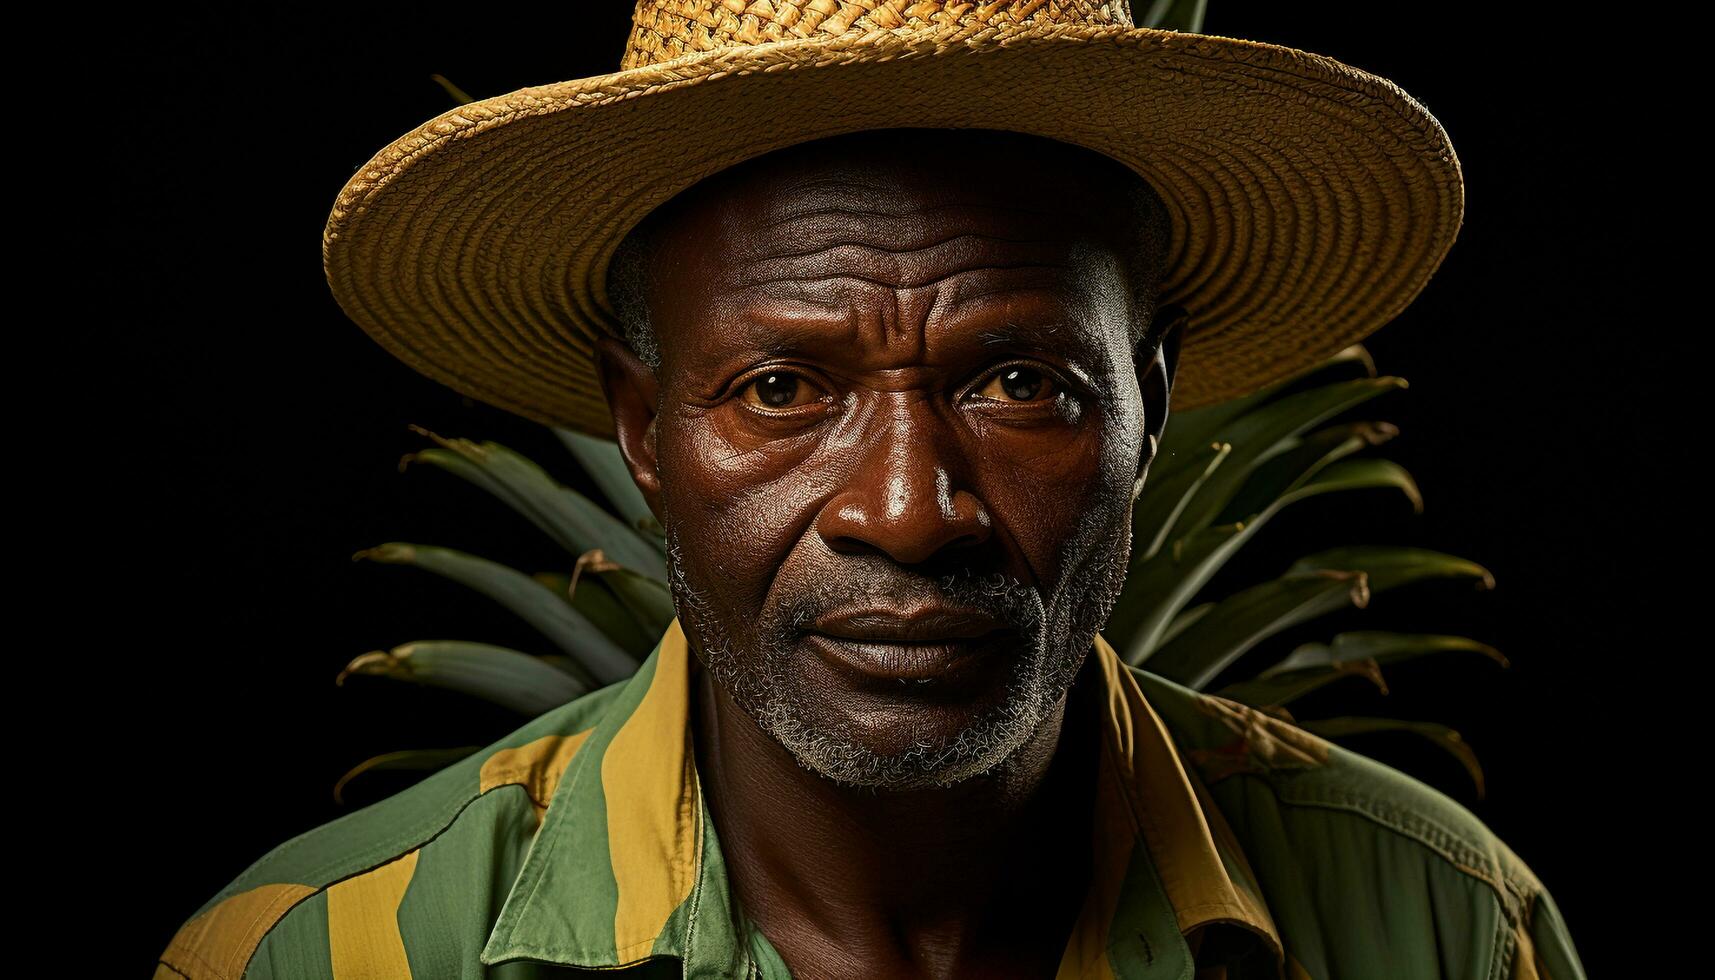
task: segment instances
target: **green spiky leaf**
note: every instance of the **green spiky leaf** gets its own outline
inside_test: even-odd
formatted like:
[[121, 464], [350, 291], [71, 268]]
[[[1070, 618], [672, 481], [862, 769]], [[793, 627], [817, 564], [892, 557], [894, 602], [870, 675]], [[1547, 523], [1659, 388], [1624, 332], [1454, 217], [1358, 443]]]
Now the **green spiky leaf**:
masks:
[[1218, 696], [1259, 708], [1283, 707], [1311, 692], [1346, 677], [1358, 676], [1370, 681], [1382, 694], [1388, 691], [1377, 661], [1366, 658], [1283, 672], [1239, 682], [1215, 691]]
[[1200, 33], [1208, 0], [1154, 0], [1143, 13], [1142, 19], [1135, 21], [1137, 26], [1191, 33]]
[[574, 556], [598, 547], [613, 560], [649, 576], [665, 580], [665, 563], [661, 549], [584, 495], [555, 481], [535, 462], [497, 443], [443, 438], [423, 428], [412, 426], [437, 442], [439, 446], [407, 455], [401, 463], [426, 462], [466, 479], [497, 497], [541, 529]]
[[344, 806], [343, 789], [355, 778], [363, 773], [375, 770], [438, 770], [457, 762], [481, 750], [482, 746], [472, 746], [441, 749], [402, 750], [374, 756], [351, 768], [336, 783], [332, 793], [336, 804]]
[[1163, 633], [1160, 641], [1163, 645], [1170, 642], [1187, 628], [1197, 622], [1218, 607], [1219, 603], [1214, 601], [1210, 601], [1184, 610], [1174, 617]]
[[1469, 579], [1480, 589], [1493, 589], [1495, 582], [1492, 574], [1484, 567], [1470, 560], [1444, 553], [1420, 548], [1377, 545], [1336, 547], [1298, 559], [1288, 573], [1335, 569], [1362, 570], [1369, 576], [1372, 592], [1381, 592], [1409, 583], [1435, 578]]
[[669, 590], [665, 583], [652, 579], [620, 566], [597, 569], [595, 573], [617, 595], [650, 636], [659, 637], [675, 616], [675, 610]]
[[415, 566], [461, 583], [497, 601], [530, 624], [585, 668], [595, 687], [633, 675], [639, 663], [560, 596], [530, 576], [501, 564], [453, 549], [398, 542], [389, 542], [354, 554], [353, 558]]
[[[1301, 486], [1328, 466], [1362, 450], [1379, 445], [1397, 435], [1397, 428], [1388, 424], [1364, 421], [1332, 426], [1293, 441], [1291, 448], [1259, 465], [1228, 504], [1215, 523], [1229, 523], [1244, 520], [1265, 509], [1273, 500]], [[1413, 486], [1411, 495], [1415, 510], [1422, 508]]]
[[347, 677], [356, 675], [386, 677], [464, 692], [533, 717], [588, 693], [593, 687], [564, 670], [518, 650], [488, 644], [462, 641], [418, 641], [383, 651], [370, 651], [351, 660], [335, 680], [341, 685]]
[[1351, 345], [1326, 360], [1310, 366], [1281, 381], [1271, 384], [1251, 394], [1200, 408], [1172, 412], [1166, 421], [1162, 437], [1161, 450], [1182, 453], [1199, 446], [1223, 440], [1223, 435], [1236, 419], [1291, 392], [1315, 383], [1324, 384], [1347, 380], [1376, 377], [1377, 372], [1368, 351], [1360, 345]]
[[553, 432], [569, 450], [618, 512], [633, 527], [664, 552], [665, 546], [663, 532], [634, 480], [621, 452], [615, 442], [565, 428], [553, 427]]
[[1229, 456], [1196, 491], [1180, 518], [1180, 527], [1188, 531], [1213, 525], [1258, 465], [1297, 446], [1299, 436], [1312, 427], [1381, 394], [1405, 387], [1405, 381], [1394, 376], [1346, 381], [1291, 394], [1264, 405], [1236, 419], [1222, 433], [1222, 439], [1233, 446]]
[[1325, 738], [1338, 738], [1352, 735], [1391, 731], [1411, 732], [1426, 738], [1456, 758], [1472, 778], [1479, 799], [1483, 798], [1486, 792], [1483, 772], [1475, 753], [1458, 732], [1449, 727], [1438, 723], [1374, 717], [1340, 717], [1327, 719], [1297, 722], [1299, 727]]
[[[1162, 642], [1167, 626], [1237, 550], [1278, 512], [1293, 503], [1322, 493], [1383, 487], [1396, 487], [1416, 499], [1416, 487], [1402, 468], [1382, 460], [1343, 460], [1327, 466], [1296, 488], [1280, 497], [1249, 521], [1207, 528], [1175, 541], [1171, 547], [1131, 569], [1105, 633], [1131, 664], [1140, 665]], [[1294, 567], [1289, 573], [1320, 569]]]
[[1232, 445], [1222, 442], [1214, 442], [1193, 449], [1185, 460], [1158, 460], [1150, 464], [1144, 490], [1133, 507], [1133, 566], [1156, 555], [1171, 540], [1185, 507], [1229, 455]]
[[[575, 606], [587, 601], [586, 592], [602, 596], [602, 624], [614, 623], [609, 635], [616, 635], [619, 630], [642, 638], [639, 656], [647, 656], [676, 613], [667, 585], [607, 560], [599, 548], [581, 556], [565, 589]], [[606, 597], [612, 597], [610, 606]]]
[[1139, 666], [1195, 689], [1202, 690], [1223, 670], [1260, 641], [1284, 629], [1340, 609], [1367, 605], [1369, 591], [1362, 572], [1323, 571], [1304, 574], [1290, 574], [1242, 591], [1222, 601], [1169, 642], [1154, 650]]
[[1506, 657], [1494, 647], [1467, 637], [1435, 634], [1410, 634], [1382, 631], [1349, 631], [1337, 635], [1328, 643], [1309, 643], [1298, 646], [1285, 659], [1259, 673], [1264, 677], [1284, 672], [1318, 668], [1346, 662], [1369, 659], [1383, 665], [1402, 662], [1433, 654], [1452, 652], [1475, 652], [1492, 659], [1503, 667], [1511, 666]]
[[601, 577], [587, 572], [577, 577], [574, 590], [574, 574], [535, 572], [534, 578], [571, 603], [574, 608], [619, 646], [640, 661], [652, 650], [660, 631], [652, 633], [643, 626], [628, 606]]
[[1506, 667], [1510, 662], [1494, 647], [1466, 637], [1430, 634], [1408, 634], [1380, 631], [1354, 631], [1339, 634], [1329, 643], [1302, 643], [1287, 657], [1253, 677], [1215, 692], [1219, 695], [1254, 706], [1284, 705], [1346, 676], [1361, 676], [1371, 680], [1384, 695], [1389, 692], [1381, 667], [1434, 654], [1454, 652], [1472, 652], [1481, 654]]

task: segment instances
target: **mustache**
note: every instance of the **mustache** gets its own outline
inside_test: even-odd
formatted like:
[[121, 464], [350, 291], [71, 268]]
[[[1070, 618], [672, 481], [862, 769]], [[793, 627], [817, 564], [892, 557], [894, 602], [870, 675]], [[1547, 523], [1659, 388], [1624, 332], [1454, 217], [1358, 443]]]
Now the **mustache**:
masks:
[[933, 577], [901, 573], [899, 566], [883, 559], [837, 569], [820, 569], [818, 574], [794, 585], [777, 584], [778, 601], [765, 617], [764, 629], [777, 635], [803, 632], [822, 617], [848, 609], [896, 606], [947, 605], [984, 613], [1023, 636], [1032, 637], [1041, 627], [1045, 608], [1038, 589], [999, 571], [982, 572], [970, 566]]

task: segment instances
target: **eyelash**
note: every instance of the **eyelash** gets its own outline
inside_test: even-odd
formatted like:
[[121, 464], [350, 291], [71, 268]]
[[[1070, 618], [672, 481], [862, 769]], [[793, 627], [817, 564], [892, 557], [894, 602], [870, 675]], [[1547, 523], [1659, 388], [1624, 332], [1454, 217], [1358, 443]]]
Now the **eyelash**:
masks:
[[[1073, 388], [1060, 373], [1039, 362], [1023, 360], [1002, 363], [987, 370], [966, 391], [967, 397], [987, 386], [988, 382], [1009, 369], [1023, 367], [1041, 374], [1054, 388], [1053, 394], [1045, 400], [1008, 403], [1024, 406], [1031, 405], [1051, 405], [1062, 396], [1072, 396]], [[736, 398], [748, 409], [767, 416], [787, 416], [812, 406], [808, 404], [785, 409], [768, 409], [751, 404], [743, 399], [744, 393], [754, 384], [772, 374], [791, 375], [823, 391], [825, 395], [819, 401], [826, 401], [826, 387], [816, 381], [810, 372], [790, 365], [763, 368], [741, 378], [734, 384], [731, 397]], [[1001, 399], [984, 399], [991, 402], [1001, 402]]]
[[[1053, 386], [1054, 390], [1051, 396], [1047, 399], [1018, 402], [1010, 401], [1005, 403], [1021, 405], [1051, 405], [1062, 396], [1069, 396], [1072, 392], [1072, 388], [1065, 380], [1060, 373], [1038, 362], [1022, 360], [998, 365], [978, 378], [976, 383], [969, 389], [972, 394], [986, 388], [989, 381], [1011, 369], [1022, 367], [1039, 374]], [[997, 398], [990, 401], [1003, 401]]]

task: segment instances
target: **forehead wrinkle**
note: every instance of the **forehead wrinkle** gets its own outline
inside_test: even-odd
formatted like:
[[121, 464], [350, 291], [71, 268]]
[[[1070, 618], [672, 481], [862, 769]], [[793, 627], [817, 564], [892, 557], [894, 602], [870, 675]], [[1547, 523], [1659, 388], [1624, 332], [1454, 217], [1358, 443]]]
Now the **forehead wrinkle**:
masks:
[[1034, 275], [983, 275], [987, 270], [975, 270], [949, 283], [940, 298], [948, 315], [959, 313], [964, 307], [975, 304], [976, 300], [1020, 292], [1043, 292], [1070, 295], [1075, 293], [1076, 287], [1067, 274], [1077, 272], [1075, 265], [1056, 264], [1036, 267], [1044, 270], [1051, 269], [1055, 271]]
[[893, 289], [915, 289], [933, 286], [956, 275], [987, 270], [1043, 268], [1066, 270], [1071, 243], [1050, 239], [1004, 238], [973, 231], [940, 236], [901, 250], [851, 238], [849, 231], [842, 230], [841, 236], [830, 241], [818, 241], [796, 251], [758, 259], [739, 259], [730, 265], [729, 289], [740, 291], [777, 282], [795, 281], [810, 282], [850, 278]]
[[796, 283], [832, 283], [839, 280], [853, 280], [893, 290], [905, 290], [920, 289], [943, 284], [947, 280], [957, 276], [996, 270], [1044, 269], [1065, 270], [1070, 267], [1062, 264], [1035, 262], [1006, 264], [987, 263], [982, 265], [950, 270], [938, 276], [918, 282], [899, 281], [902, 277], [891, 280], [862, 275], [854, 272], [844, 272], [795, 276], [790, 275], [767, 278], [736, 285], [729, 292], [744, 292], [781, 284]]
[[[961, 201], [944, 199], [960, 192], [958, 187], [923, 188], [912, 181], [901, 182], [890, 175], [861, 171], [842, 170], [836, 173], [814, 176], [797, 176], [782, 192], [767, 194], [761, 208], [762, 220], [755, 220], [755, 209], [748, 209], [752, 218], [744, 223], [751, 229], [769, 229], [801, 220], [833, 214], [902, 218], [917, 214], [962, 209], [978, 212], [1002, 213], [1039, 219], [1055, 217], [1058, 213], [1053, 207], [1034, 207], [1027, 203], [982, 199]], [[886, 205], [892, 201], [902, 202], [902, 207], [889, 209]]]
[[[1061, 239], [1042, 237], [1043, 221], [1025, 222], [988, 213], [988, 209], [964, 205], [949, 205], [941, 207], [912, 207], [895, 213], [842, 207], [824, 208], [779, 222], [766, 232], [753, 224], [740, 231], [744, 244], [739, 253], [745, 261], [753, 262], [807, 256], [845, 243], [898, 252], [925, 251], [958, 236], [984, 238], [998, 243], [1065, 247]], [[932, 213], [955, 208], [971, 212], [963, 217], [933, 218]]]
[[[861, 329], [859, 321], [876, 311], [885, 319], [890, 311], [897, 317], [897, 305], [903, 291], [891, 284], [849, 275], [806, 277], [785, 277], [726, 292], [721, 296], [722, 317], [733, 323], [749, 323], [758, 319], [812, 323], [841, 323], [854, 334]], [[1072, 315], [1066, 304], [1074, 301], [1067, 266], [1045, 264], [1007, 267], [984, 267], [959, 271], [925, 288], [932, 291], [925, 327], [969, 315], [986, 322], [995, 319], [991, 312], [1004, 311], [1013, 319], [1036, 322], [1044, 319], [1066, 321]], [[876, 285], [888, 291], [879, 298], [867, 287]], [[886, 310], [872, 309], [878, 300], [886, 304]], [[975, 302], [990, 297], [988, 304]], [[812, 284], [824, 287], [812, 291]]]
[[[973, 239], [1012, 244], [1035, 245], [1064, 249], [1068, 243], [1053, 239], [1008, 237], [977, 232], [959, 232], [931, 241], [901, 246], [864, 239], [841, 238], [835, 235], [795, 251], [763, 251], [745, 259], [748, 264], [763, 264], [769, 262], [814, 257], [833, 250], [847, 247], [901, 255], [931, 251], [943, 245], [963, 239]], [[840, 234], [846, 234], [849, 230], [841, 228]]]
[[[1053, 209], [1040, 209], [982, 199], [948, 200], [957, 189], [925, 188], [879, 180], [873, 186], [855, 187], [852, 179], [842, 178], [821, 185], [813, 181], [794, 181], [782, 191], [764, 188], [760, 202], [741, 195], [723, 199], [724, 229], [747, 261], [806, 254], [845, 241], [860, 241], [882, 249], [901, 250], [930, 248], [950, 228], [964, 234], [985, 234], [997, 240], [1041, 241], [1041, 228], [1058, 226], [1061, 215]], [[780, 243], [789, 243], [785, 252]]]
[[772, 283], [825, 281], [841, 275], [886, 288], [924, 288], [983, 265], [1002, 267], [1063, 267], [1076, 235], [1043, 230], [1061, 228], [1056, 210], [971, 197], [961, 187], [933, 186], [926, 189], [882, 174], [845, 170], [832, 174], [793, 176], [777, 185], [756, 185], [717, 201], [719, 239], [710, 245], [726, 258], [714, 289], [735, 292]]

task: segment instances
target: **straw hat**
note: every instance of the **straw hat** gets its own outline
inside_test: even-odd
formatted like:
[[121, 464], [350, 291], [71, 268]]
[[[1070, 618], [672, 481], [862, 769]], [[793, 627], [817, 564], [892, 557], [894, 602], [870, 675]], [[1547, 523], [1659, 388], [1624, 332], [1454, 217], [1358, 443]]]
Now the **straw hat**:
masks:
[[[618, 72], [522, 89], [446, 111], [382, 149], [343, 187], [326, 225], [323, 248], [327, 280], [345, 313], [388, 350], [422, 373], [464, 394], [537, 421], [611, 438], [613, 430], [592, 358], [597, 331], [622, 334], [605, 296], [605, 272], [616, 245], [650, 210], [711, 173], [786, 145], [862, 129], [918, 127], [1005, 129], [1040, 135], [1103, 152], [1148, 179], [1168, 206], [1173, 240], [1161, 297], [1190, 311], [1173, 395], [1178, 410], [1236, 397], [1324, 359], [1390, 321], [1417, 295], [1444, 258], [1463, 220], [1463, 187], [1458, 159], [1439, 121], [1394, 83], [1319, 55], [1254, 41], [1135, 27], [1125, 0], [1001, 0], [985, 4], [895, 0], [639, 0]], [[1020, 174], [1019, 194], [1053, 174]]]

